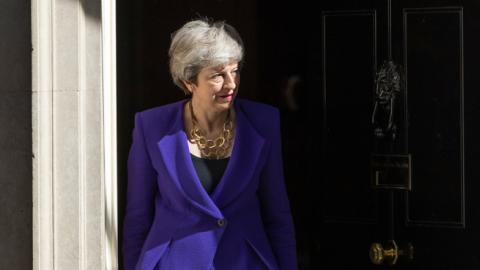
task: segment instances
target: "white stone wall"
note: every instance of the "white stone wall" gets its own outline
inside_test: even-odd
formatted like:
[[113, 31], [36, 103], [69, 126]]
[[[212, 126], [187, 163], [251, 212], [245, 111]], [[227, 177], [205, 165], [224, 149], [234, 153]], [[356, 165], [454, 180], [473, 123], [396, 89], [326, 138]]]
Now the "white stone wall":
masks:
[[104, 104], [109, 101], [104, 99], [102, 54], [104, 50], [102, 40], [101, 0], [32, 0], [32, 41], [33, 45], [32, 68], [32, 101], [33, 147], [34, 156], [33, 167], [33, 269], [115, 269], [116, 264], [106, 260], [115, 260], [116, 256], [105, 251], [116, 253], [114, 248], [108, 246], [116, 243], [115, 220], [105, 220], [115, 214], [105, 212], [110, 202], [106, 202], [105, 193], [116, 190], [105, 190], [106, 183], [113, 180], [111, 175], [106, 178], [105, 171], [110, 165], [105, 163], [105, 136]]

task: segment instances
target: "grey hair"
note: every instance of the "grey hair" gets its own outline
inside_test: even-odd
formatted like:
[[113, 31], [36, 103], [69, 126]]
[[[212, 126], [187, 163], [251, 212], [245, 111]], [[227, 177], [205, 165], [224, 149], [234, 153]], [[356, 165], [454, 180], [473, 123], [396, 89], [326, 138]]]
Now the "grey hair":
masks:
[[174, 83], [179, 87], [187, 94], [190, 93], [182, 81], [187, 81], [196, 83], [197, 76], [201, 69], [208, 67], [214, 67], [228, 64], [234, 61], [238, 61], [240, 67], [244, 52], [243, 43], [239, 34], [232, 26], [224, 22], [215, 22], [211, 23], [204, 20], [195, 20], [188, 22], [172, 34], [172, 39], [169, 50], [170, 63], [169, 61], [170, 72]]

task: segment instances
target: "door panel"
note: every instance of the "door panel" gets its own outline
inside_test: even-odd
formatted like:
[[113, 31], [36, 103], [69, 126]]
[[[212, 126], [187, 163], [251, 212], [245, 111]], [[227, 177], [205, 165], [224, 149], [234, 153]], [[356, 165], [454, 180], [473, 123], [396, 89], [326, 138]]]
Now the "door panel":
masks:
[[405, 66], [407, 73], [407, 81], [409, 121], [408, 137], [409, 151], [412, 155], [415, 166], [412, 173], [414, 191], [407, 195], [407, 216], [408, 224], [428, 225], [464, 226], [464, 189], [463, 126], [463, 96], [464, 92], [463, 67], [463, 13], [461, 8], [421, 8], [421, 9], [404, 9], [404, 20]]
[[[478, 68], [480, 40], [478, 36], [480, 28], [480, 4], [474, 1], [400, 1], [396, 0], [370, 1], [361, 6], [355, 1], [343, 1], [339, 4], [332, 0], [324, 4], [322, 16], [323, 119], [322, 164], [322, 199], [313, 202], [323, 210], [313, 211], [320, 218], [312, 247], [313, 269], [480, 269], [480, 254], [475, 246], [480, 238], [480, 215], [474, 208], [480, 201], [477, 195], [480, 159], [478, 157], [480, 145], [477, 141], [480, 101]], [[395, 140], [378, 139], [374, 134], [371, 122], [375, 97], [375, 75], [389, 54], [402, 69], [405, 82], [395, 108], [398, 133]], [[371, 154], [411, 155], [411, 191], [376, 189], [372, 187]], [[395, 267], [386, 265], [374, 266], [367, 257], [370, 244], [377, 241], [384, 244], [392, 239], [402, 246], [410, 242], [414, 247], [414, 258], [410, 263], [399, 261]]]

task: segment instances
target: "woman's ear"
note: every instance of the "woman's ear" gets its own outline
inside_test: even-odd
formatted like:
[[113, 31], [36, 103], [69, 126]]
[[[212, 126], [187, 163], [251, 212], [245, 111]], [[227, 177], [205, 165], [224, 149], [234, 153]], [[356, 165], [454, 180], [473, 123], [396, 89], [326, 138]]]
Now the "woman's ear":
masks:
[[191, 94], [193, 94], [194, 84], [191, 82], [184, 80], [182, 80], [183, 83], [185, 87], [190, 93]]

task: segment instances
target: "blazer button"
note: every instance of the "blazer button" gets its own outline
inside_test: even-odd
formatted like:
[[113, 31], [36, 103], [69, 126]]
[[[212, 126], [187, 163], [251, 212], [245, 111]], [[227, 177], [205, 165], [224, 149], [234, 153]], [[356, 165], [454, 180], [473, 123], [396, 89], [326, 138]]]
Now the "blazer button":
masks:
[[225, 224], [225, 219], [219, 219], [217, 220], [217, 224], [219, 227], [223, 227]]

